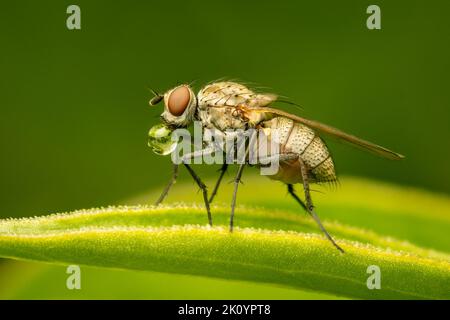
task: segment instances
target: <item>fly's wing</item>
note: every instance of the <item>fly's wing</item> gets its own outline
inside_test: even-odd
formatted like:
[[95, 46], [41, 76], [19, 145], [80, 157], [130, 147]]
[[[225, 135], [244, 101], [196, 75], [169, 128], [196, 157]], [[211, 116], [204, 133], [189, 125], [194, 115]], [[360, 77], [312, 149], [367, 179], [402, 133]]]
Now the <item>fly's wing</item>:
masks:
[[271, 117], [276, 115], [288, 118], [305, 125], [320, 132], [349, 143], [362, 149], [383, 157], [394, 160], [399, 160], [404, 158], [404, 156], [400, 154], [383, 147], [357, 137], [330, 126], [321, 123], [316, 121], [303, 118], [284, 111], [268, 107], [258, 108], [246, 106], [241, 106], [245, 113], [249, 115], [253, 113], [263, 113]]

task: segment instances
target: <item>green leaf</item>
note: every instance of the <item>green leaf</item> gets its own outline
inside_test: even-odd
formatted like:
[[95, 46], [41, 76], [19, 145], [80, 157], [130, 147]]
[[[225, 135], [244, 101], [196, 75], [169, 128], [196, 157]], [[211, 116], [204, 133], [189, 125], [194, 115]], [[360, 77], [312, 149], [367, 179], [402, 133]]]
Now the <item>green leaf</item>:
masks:
[[5, 260], [0, 266], [0, 299], [118, 299], [180, 299], [184, 300], [201, 299], [246, 299], [260, 300], [275, 299], [341, 299], [343, 298], [323, 293], [301, 290], [283, 286], [262, 283], [207, 277], [146, 271], [91, 267], [81, 266], [81, 290], [68, 290], [65, 285], [68, 275], [66, 271], [68, 265], [62, 265], [16, 260]]
[[[211, 228], [197, 223], [206, 221], [204, 208], [190, 205], [177, 205], [161, 207], [115, 207], [78, 211], [68, 214], [61, 214], [29, 219], [0, 221], [0, 257], [27, 259], [65, 264], [70, 263], [103, 267], [159, 271], [270, 283], [325, 292], [343, 296], [361, 298], [419, 298], [442, 299], [450, 297], [450, 259], [447, 254], [419, 247], [413, 244], [381, 236], [373, 232], [332, 222], [325, 222], [326, 226], [347, 253], [341, 255], [321, 234], [316, 234], [317, 228], [306, 215], [300, 215], [284, 210], [239, 207], [236, 223], [239, 227], [231, 235], [226, 227], [229, 208], [221, 206], [213, 206], [216, 227]], [[382, 290], [369, 290], [366, 285], [367, 269], [372, 264], [381, 268]]]

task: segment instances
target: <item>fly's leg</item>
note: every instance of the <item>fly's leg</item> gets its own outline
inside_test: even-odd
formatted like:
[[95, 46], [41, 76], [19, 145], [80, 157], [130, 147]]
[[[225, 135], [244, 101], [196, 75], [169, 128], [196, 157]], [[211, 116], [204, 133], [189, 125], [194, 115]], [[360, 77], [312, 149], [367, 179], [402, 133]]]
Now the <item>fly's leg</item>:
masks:
[[212, 193], [210, 197], [209, 202], [211, 204], [214, 198], [217, 193], [219, 187], [223, 177], [228, 168], [228, 164], [226, 163], [224, 163], [221, 168], [220, 170], [220, 174], [218, 179], [216, 183]]
[[[344, 251], [334, 240], [330, 235], [322, 224], [319, 218], [315, 212], [310, 193], [308, 173], [307, 168], [303, 161], [299, 157], [299, 162], [301, 167], [301, 171], [304, 191], [305, 195], [306, 205], [296, 196], [292, 187], [292, 192], [290, 192], [294, 197], [302, 206], [306, 207], [306, 209], [318, 225], [321, 230], [332, 244], [341, 252], [344, 253]], [[288, 189], [289, 191], [289, 186]]]
[[246, 164], [247, 163], [244, 163], [240, 165], [238, 171], [234, 180], [234, 188], [231, 206], [231, 211], [229, 229], [231, 233], [233, 230], [233, 224], [235, 208], [236, 203], [237, 193], [238, 187], [242, 176], [243, 170]]
[[202, 182], [200, 178], [191, 167], [188, 163], [183, 163], [199, 187], [202, 191], [205, 205], [207, 212], [209, 225], [212, 226], [212, 218], [209, 204], [208, 200], [207, 189], [206, 185]]
[[202, 191], [204, 201], [207, 212], [208, 220], [210, 226], [212, 226], [212, 219], [209, 202], [208, 199], [207, 188], [200, 178], [191, 167], [188, 163], [190, 159], [196, 158], [207, 154], [210, 154], [215, 151], [213, 148], [207, 148], [203, 150], [199, 150], [189, 154], [184, 155], [181, 162], [182, 162], [194, 180]]
[[245, 146], [245, 145], [240, 146], [246, 149], [245, 150], [243, 156], [242, 162], [239, 166], [238, 171], [235, 177], [234, 182], [234, 187], [231, 205], [231, 209], [230, 220], [229, 229], [231, 233], [233, 231], [234, 215], [236, 203], [237, 196], [237, 192], [239, 185], [241, 181], [243, 171], [247, 163], [250, 147], [249, 145]]
[[298, 196], [295, 192], [294, 188], [292, 184], [287, 184], [289, 194], [300, 204], [305, 211], [309, 213], [306, 205], [305, 204]]
[[[273, 157], [278, 157], [279, 162], [287, 161], [292, 160], [298, 160], [299, 157], [298, 154], [292, 153], [284, 153], [286, 154], [281, 154], [269, 157], [259, 159], [263, 162], [271, 161], [276, 158]], [[292, 184], [287, 184], [289, 194], [300, 204], [305, 211], [309, 213], [309, 212], [305, 204], [298, 196], [295, 192], [294, 188]]]
[[156, 207], [157, 206], [162, 203], [163, 199], [164, 200], [168, 193], [171, 188], [176, 181], [178, 176], [178, 169], [179, 165], [175, 164], [173, 166], [173, 171], [171, 179], [156, 202], [155, 203]]

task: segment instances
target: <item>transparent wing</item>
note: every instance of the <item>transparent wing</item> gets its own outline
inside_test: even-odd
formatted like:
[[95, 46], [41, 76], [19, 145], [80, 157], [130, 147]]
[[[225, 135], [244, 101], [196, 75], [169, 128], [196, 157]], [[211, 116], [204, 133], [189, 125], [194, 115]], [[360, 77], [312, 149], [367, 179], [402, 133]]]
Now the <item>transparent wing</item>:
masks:
[[259, 108], [244, 106], [240, 106], [244, 111], [249, 114], [253, 112], [271, 114], [272, 116], [277, 115], [282, 116], [303, 124], [322, 133], [352, 144], [353, 145], [362, 149], [383, 157], [394, 160], [399, 160], [404, 158], [404, 156], [400, 154], [378, 145], [344, 132], [340, 130], [313, 120], [311, 120], [294, 115], [284, 111], [268, 107]]

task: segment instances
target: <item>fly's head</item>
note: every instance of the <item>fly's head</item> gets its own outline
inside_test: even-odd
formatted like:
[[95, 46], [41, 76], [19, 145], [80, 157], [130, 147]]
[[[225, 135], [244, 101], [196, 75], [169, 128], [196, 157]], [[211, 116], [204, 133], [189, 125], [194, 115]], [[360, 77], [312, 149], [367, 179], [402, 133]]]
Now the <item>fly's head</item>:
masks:
[[197, 99], [195, 94], [190, 86], [186, 84], [183, 84], [169, 90], [163, 95], [158, 94], [154, 92], [155, 96], [150, 100], [149, 104], [152, 106], [157, 104], [162, 101], [164, 101], [164, 111], [161, 115], [161, 117], [166, 124], [173, 127], [186, 127], [192, 123], [196, 111], [197, 103]]

